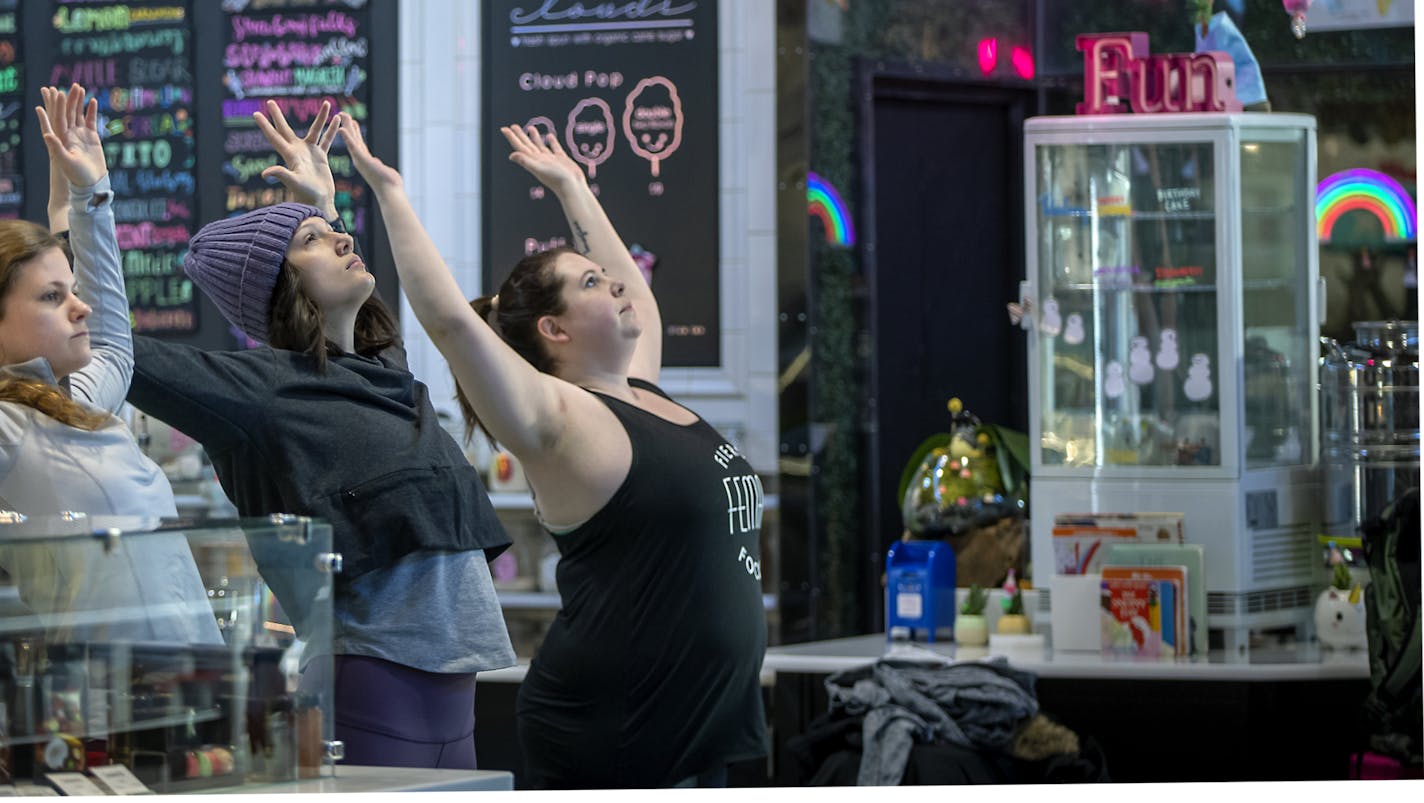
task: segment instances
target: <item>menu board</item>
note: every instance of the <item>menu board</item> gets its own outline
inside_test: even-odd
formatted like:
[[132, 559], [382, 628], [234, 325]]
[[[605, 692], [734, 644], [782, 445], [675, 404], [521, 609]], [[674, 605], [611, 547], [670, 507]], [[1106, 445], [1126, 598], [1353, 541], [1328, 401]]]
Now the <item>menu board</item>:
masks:
[[[331, 101], [332, 115], [342, 111], [366, 126], [370, 101], [370, 34], [372, 25], [366, 0], [271, 0], [259, 4], [226, 3], [224, 15], [222, 98], [224, 213], [228, 216], [289, 199], [285, 187], [262, 178], [261, 171], [281, 162], [251, 117], [254, 111], [266, 112], [266, 100], [274, 99], [296, 134], [306, 134], [324, 99]], [[359, 176], [339, 137], [328, 155], [336, 187], [336, 205], [348, 232], [355, 237], [363, 254], [373, 254], [371, 202]]]
[[21, 217], [24, 194], [22, 140], [23, 114], [28, 111], [24, 99], [25, 86], [21, 55], [22, 40], [18, 4], [18, 0], [0, 0], [0, 219], [13, 219]]
[[484, 148], [484, 292], [494, 293], [521, 257], [568, 242], [568, 225], [555, 198], [508, 158], [509, 148], [497, 128], [509, 124], [529, 125], [556, 135], [566, 152], [583, 167], [590, 184], [654, 288], [664, 326], [664, 365], [674, 367], [720, 366], [718, 75], [716, 0], [592, 4], [567, 0], [488, 0], [483, 4]]
[[195, 288], [179, 267], [189, 238], [197, 226], [190, 2], [139, 0], [118, 5], [81, 0], [56, 0], [49, 22], [57, 41], [43, 84], [66, 88], [77, 81], [96, 97], [110, 181], [115, 195], [114, 214], [134, 332], [155, 334], [195, 332], [199, 324]]

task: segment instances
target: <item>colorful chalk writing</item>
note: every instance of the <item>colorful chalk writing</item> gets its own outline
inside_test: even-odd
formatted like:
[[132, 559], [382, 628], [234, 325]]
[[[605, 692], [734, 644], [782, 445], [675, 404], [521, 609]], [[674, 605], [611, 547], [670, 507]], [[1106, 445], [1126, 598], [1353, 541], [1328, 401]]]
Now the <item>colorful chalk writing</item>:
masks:
[[24, 85], [18, 0], [0, 0], [0, 218], [13, 219], [20, 217], [24, 198], [22, 143], [21, 135], [23, 115], [28, 109], [23, 101]]
[[[255, 127], [251, 114], [266, 110], [266, 101], [274, 100], [294, 130], [304, 134], [319, 111], [323, 99], [331, 102], [334, 112], [345, 112], [364, 124], [370, 103], [369, 72], [370, 11], [361, 0], [270, 0], [259, 5], [224, 12], [223, 76], [221, 113], [224, 129], [222, 173], [226, 182], [221, 213], [231, 215], [288, 199], [285, 187], [264, 180], [261, 170], [278, 163], [272, 147]], [[348, 231], [356, 238], [363, 253], [371, 254], [371, 197], [338, 139], [328, 157], [336, 187], [336, 206]]]
[[58, 41], [54, 60], [43, 73], [46, 83], [64, 88], [77, 81], [96, 98], [110, 180], [115, 196], [114, 209], [126, 285], [135, 331], [148, 334], [183, 334], [197, 331], [199, 312], [192, 283], [181, 271], [181, 259], [196, 224], [195, 130], [190, 0], [132, 0], [126, 3], [104, 3], [93, 0], [57, 0], [50, 22]]

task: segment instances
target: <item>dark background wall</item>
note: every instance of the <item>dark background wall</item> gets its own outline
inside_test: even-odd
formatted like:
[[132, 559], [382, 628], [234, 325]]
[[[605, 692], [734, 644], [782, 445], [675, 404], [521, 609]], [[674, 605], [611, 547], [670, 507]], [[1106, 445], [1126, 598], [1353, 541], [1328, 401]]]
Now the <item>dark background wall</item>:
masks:
[[[1081, 95], [1081, 55], [1074, 49], [1074, 34], [1106, 31], [1146, 31], [1154, 53], [1192, 51], [1191, 6], [1186, 0], [1120, 0], [1110, 3], [1062, 3], [1049, 0], [778, 0], [778, 143], [781, 402], [781, 641], [788, 643], [874, 631], [883, 626], [883, 549], [898, 533], [891, 499], [900, 468], [919, 439], [947, 427], [943, 396], [960, 395], [983, 420], [1023, 429], [1027, 419], [1023, 341], [1003, 312], [1024, 272], [1021, 211], [1012, 212], [1023, 179], [993, 166], [1014, 163], [1021, 150], [1021, 125], [964, 98], [999, 91], [1007, 105], [1022, 103], [1028, 114], [1070, 114]], [[1295, 40], [1279, 0], [1217, 1], [1214, 10], [1229, 12], [1256, 52], [1274, 110], [1315, 114], [1322, 143], [1321, 176], [1334, 164], [1373, 165], [1414, 186], [1415, 100], [1413, 30], [1405, 27], [1313, 32]], [[818, 222], [806, 216], [805, 175], [810, 169], [838, 188], [858, 224], [873, 219], [871, 234], [849, 249], [829, 245]], [[941, 100], [880, 98], [869, 75], [933, 90]], [[935, 192], [941, 183], [992, 184], [991, 174], [1003, 182], [962, 207]], [[1384, 317], [1405, 311], [1403, 288], [1388, 287], [1384, 303], [1365, 301], [1362, 314]], [[979, 70], [975, 44], [987, 36], [999, 38], [1000, 66], [987, 76]], [[1037, 72], [1027, 81], [1007, 66], [1006, 54], [1016, 45], [1033, 51]], [[1386, 254], [1385, 282], [1396, 281], [1411, 253]], [[1331, 280], [1331, 253], [1322, 253], [1322, 270], [1337, 296], [1348, 296], [1347, 277]], [[974, 138], [999, 126], [998, 145]]]

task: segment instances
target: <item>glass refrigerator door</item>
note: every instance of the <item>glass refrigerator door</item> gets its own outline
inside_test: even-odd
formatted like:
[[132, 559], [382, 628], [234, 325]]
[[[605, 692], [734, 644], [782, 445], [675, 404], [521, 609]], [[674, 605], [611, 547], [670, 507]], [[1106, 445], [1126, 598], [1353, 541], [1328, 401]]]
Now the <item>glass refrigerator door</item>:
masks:
[[1072, 467], [1221, 465], [1219, 370], [1215, 185], [1213, 144], [1200, 142], [1043, 145], [1037, 148], [1039, 311], [1037, 328], [1042, 421], [1039, 449], [1042, 465]]
[[1309, 275], [1305, 245], [1311, 241], [1307, 228], [1314, 217], [1301, 211], [1309, 202], [1300, 190], [1307, 185], [1306, 132], [1298, 129], [1267, 129], [1243, 132], [1241, 151], [1244, 400], [1244, 450], [1247, 469], [1312, 463], [1311, 399], [1314, 382], [1310, 366], [1315, 352], [1308, 283], [1300, 278]]

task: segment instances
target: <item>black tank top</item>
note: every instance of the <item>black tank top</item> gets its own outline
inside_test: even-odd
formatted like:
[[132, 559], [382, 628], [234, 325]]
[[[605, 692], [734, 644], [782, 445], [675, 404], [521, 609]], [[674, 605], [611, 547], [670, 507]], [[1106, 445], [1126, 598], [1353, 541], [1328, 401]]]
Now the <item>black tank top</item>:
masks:
[[[765, 723], [759, 679], [766, 643], [759, 545], [763, 495], [758, 476], [737, 450], [701, 418], [684, 427], [611, 397], [598, 394], [628, 432], [633, 449], [628, 475], [607, 504], [583, 525], [555, 539], [561, 554], [556, 576], [563, 603], [520, 689], [517, 713], [526, 771], [523, 785], [535, 788], [612, 788], [665, 786], [722, 764], [765, 754]], [[630, 385], [668, 397], [652, 384], [630, 379]]]

